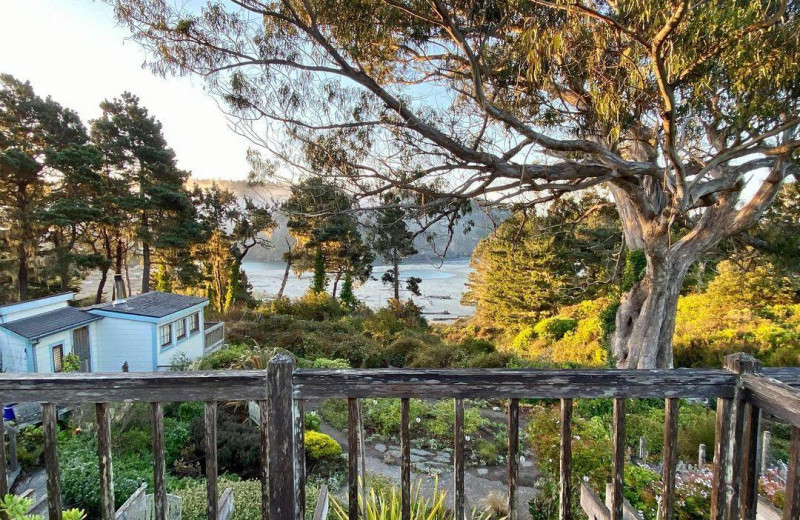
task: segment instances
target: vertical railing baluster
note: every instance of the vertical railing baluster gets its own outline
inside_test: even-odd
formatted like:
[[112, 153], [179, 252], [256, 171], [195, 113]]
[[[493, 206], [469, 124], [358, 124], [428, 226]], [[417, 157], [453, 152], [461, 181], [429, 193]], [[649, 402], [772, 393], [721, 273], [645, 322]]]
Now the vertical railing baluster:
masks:
[[729, 418], [732, 406], [732, 398], [717, 398], [713, 470], [713, 479], [711, 493], [711, 507], [710, 520], [725, 520], [726, 512], [726, 471], [730, 463], [728, 459], [728, 445], [730, 441], [731, 433]]
[[789, 457], [787, 475], [786, 497], [783, 515], [783, 520], [797, 520], [800, 516], [800, 429], [796, 426], [792, 426], [790, 441]]
[[304, 433], [305, 426], [304, 422], [305, 408], [305, 404], [303, 400], [297, 399], [294, 402], [295, 417], [294, 418], [295, 440], [295, 469], [298, 484], [296, 487], [296, 520], [303, 520], [305, 516], [306, 475], [305, 456]]
[[625, 398], [615, 398], [613, 402], [613, 411], [612, 440], [613, 444], [612, 467], [612, 492], [610, 512], [610, 520], [623, 520], [623, 479], [625, 452], [625, 419], [626, 403]]
[[[5, 430], [3, 417], [0, 415], [0, 497], [3, 497], [8, 494], [9, 490], [7, 476], [6, 444], [5, 439]], [[3, 407], [2, 403], [0, 403], [0, 411], [2, 411]]]
[[204, 411], [205, 432], [206, 476], [207, 508], [207, 516], [208, 520], [217, 520], [219, 511], [218, 503], [217, 480], [218, 473], [217, 460], [217, 403], [213, 401], [205, 402]]
[[259, 411], [260, 443], [260, 458], [261, 494], [262, 520], [269, 520], [270, 505], [269, 462], [269, 418], [268, 403], [266, 400], [258, 401]]
[[455, 399], [454, 438], [454, 516], [456, 520], [464, 520], [465, 515], [464, 476], [465, 471], [464, 458], [464, 446], [465, 438], [463, 425], [464, 421], [464, 404], [462, 399]]
[[348, 484], [349, 520], [357, 520], [359, 512], [358, 481], [359, 474], [358, 467], [358, 404], [356, 398], [348, 398]]
[[659, 520], [674, 520], [676, 476], [676, 470], [678, 459], [678, 448], [677, 444], [678, 426], [679, 399], [675, 398], [667, 398], [665, 404], [665, 419], [662, 476], [663, 487], [662, 498], [659, 510], [660, 515]]
[[42, 403], [42, 415], [44, 439], [44, 455], [47, 478], [48, 508], [49, 516], [50, 520], [60, 520], [62, 512], [62, 504], [60, 484], [60, 474], [58, 456], [57, 436], [58, 430], [56, 405], [52, 403]]
[[519, 473], [519, 399], [510, 399], [508, 410], [508, 462], [507, 466], [508, 476], [508, 520], [518, 520], [517, 491]]
[[269, 504], [269, 520], [289, 520], [295, 518], [297, 509], [296, 498], [296, 486], [300, 485], [297, 480], [295, 458], [294, 409], [293, 386], [294, 359], [289, 354], [278, 354], [268, 363], [268, 411], [270, 422], [267, 431], [268, 438]]
[[760, 434], [760, 420], [761, 414], [759, 408], [750, 403], [746, 403], [744, 411], [744, 426], [742, 438], [743, 443], [742, 450], [742, 472], [741, 479], [740, 512], [741, 520], [755, 520], [757, 515], [758, 477], [758, 446]]
[[571, 485], [572, 463], [572, 419], [573, 403], [572, 399], [561, 398], [561, 412], [560, 416], [561, 424], [559, 488], [559, 520], [572, 520], [572, 490]]
[[163, 403], [159, 402], [151, 402], [151, 432], [153, 451], [154, 495], [153, 499], [154, 503], [154, 516], [155, 520], [166, 520], [167, 512], [167, 496], [165, 480], [165, 473], [166, 469], [165, 458], [164, 424], [163, 419]]
[[410, 479], [411, 466], [410, 453], [410, 398], [402, 398], [401, 401], [401, 520], [410, 520]]
[[111, 424], [110, 407], [108, 403], [96, 403], [96, 419], [98, 444], [97, 445], [99, 463], [101, 516], [102, 520], [114, 520], [115, 516], [115, 507], [113, 477], [113, 469], [111, 449]]

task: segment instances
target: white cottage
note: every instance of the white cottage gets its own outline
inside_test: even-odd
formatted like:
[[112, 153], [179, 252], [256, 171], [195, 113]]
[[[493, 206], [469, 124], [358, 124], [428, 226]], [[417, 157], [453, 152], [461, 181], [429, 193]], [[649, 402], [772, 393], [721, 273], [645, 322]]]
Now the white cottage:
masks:
[[[207, 299], [170, 293], [150, 292], [122, 300], [86, 308], [77, 308], [68, 306], [74, 294], [66, 293], [33, 300], [0, 306], [0, 354], [2, 358], [2, 369], [7, 372], [60, 372], [63, 368], [64, 357], [71, 352], [77, 355], [83, 371], [100, 372], [115, 372], [123, 370], [123, 366], [132, 371], [156, 371], [170, 366], [175, 355], [180, 353], [191, 359], [197, 358], [222, 343], [222, 324], [215, 324], [207, 330], [204, 320], [204, 309], [208, 303]], [[215, 344], [209, 345], [206, 338], [209, 332]]]

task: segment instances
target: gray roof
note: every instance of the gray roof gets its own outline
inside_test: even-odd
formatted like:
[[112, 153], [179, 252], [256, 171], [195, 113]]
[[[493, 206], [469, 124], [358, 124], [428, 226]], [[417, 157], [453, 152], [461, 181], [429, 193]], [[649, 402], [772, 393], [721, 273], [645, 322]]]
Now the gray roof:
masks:
[[169, 315], [209, 301], [205, 298], [177, 294], [152, 291], [150, 292], [127, 298], [126, 302], [117, 304], [109, 303], [99, 305], [92, 307], [92, 309], [110, 312], [158, 318], [164, 317]]
[[93, 315], [80, 309], [69, 307], [63, 308], [14, 321], [1, 325], [0, 327], [4, 328], [28, 339], [37, 339], [48, 335], [67, 330], [73, 329], [102, 318], [103, 317]]

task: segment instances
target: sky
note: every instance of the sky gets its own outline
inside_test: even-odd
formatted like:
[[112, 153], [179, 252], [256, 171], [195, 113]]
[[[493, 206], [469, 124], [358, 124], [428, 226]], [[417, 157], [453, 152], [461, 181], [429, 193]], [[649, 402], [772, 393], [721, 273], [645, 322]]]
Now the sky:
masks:
[[37, 94], [43, 97], [48, 95], [61, 104], [78, 112], [86, 123], [100, 115], [99, 104], [102, 100], [116, 97], [127, 90], [140, 97], [142, 103], [162, 124], [167, 143], [175, 150], [180, 167], [191, 171], [194, 178], [205, 179], [212, 178], [236, 180], [245, 179], [249, 170], [245, 155], [250, 142], [230, 130], [226, 118], [212, 97], [204, 91], [201, 78], [159, 78], [141, 67], [146, 55], [136, 42], [129, 40], [130, 34], [126, 28], [117, 26], [110, 6], [93, 0], [0, 0], [0, 73], [9, 73], [21, 80], [29, 81]]

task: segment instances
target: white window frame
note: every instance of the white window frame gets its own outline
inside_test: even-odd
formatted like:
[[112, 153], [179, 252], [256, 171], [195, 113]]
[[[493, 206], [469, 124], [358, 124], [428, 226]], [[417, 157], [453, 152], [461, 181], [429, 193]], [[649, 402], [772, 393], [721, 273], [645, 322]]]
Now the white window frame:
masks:
[[[192, 334], [200, 332], [200, 312], [196, 312], [189, 316], [191, 326], [189, 332]], [[196, 323], [196, 328], [194, 327]]]
[[[65, 355], [64, 350], [64, 343], [59, 343], [51, 346], [51, 355], [53, 366], [53, 371], [56, 373], [63, 372], [64, 364], [64, 359]], [[60, 354], [59, 357], [58, 367], [56, 361], [56, 350], [57, 348]]]
[[[185, 317], [180, 319], [174, 322], [175, 327], [175, 331], [176, 341], [180, 341], [186, 339], [188, 335], [187, 327]], [[180, 332], [182, 326], [182, 335]]]
[[[159, 342], [162, 349], [170, 347], [173, 343], [173, 336], [171, 323], [169, 323], [160, 326], [159, 331]], [[168, 339], [169, 338], [168, 342], [164, 343], [164, 336], [163, 332], [165, 328], [169, 331]]]

